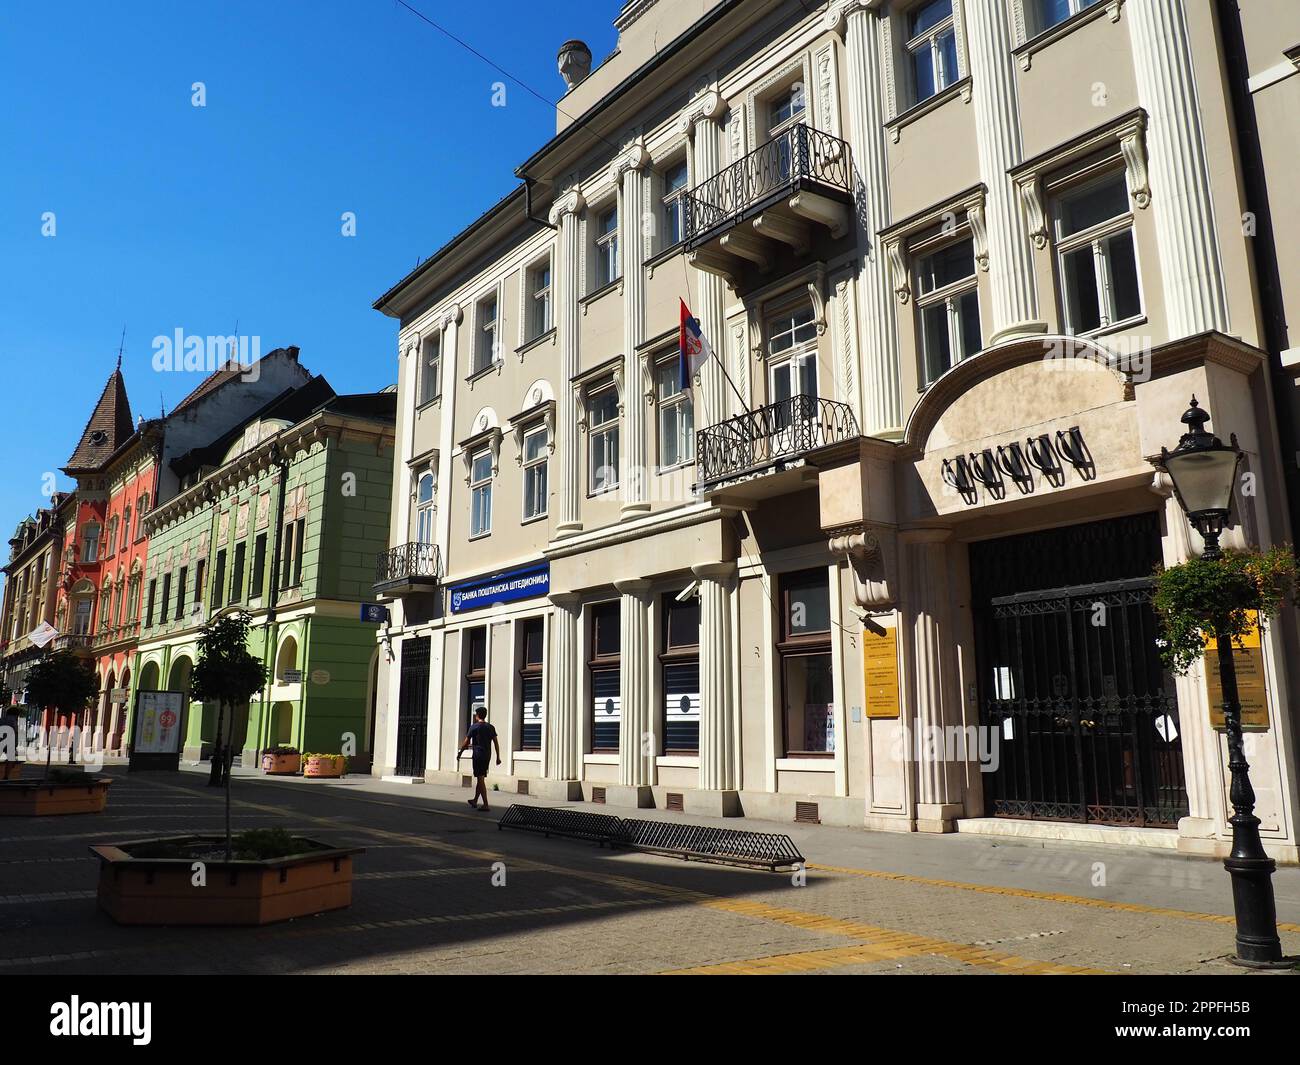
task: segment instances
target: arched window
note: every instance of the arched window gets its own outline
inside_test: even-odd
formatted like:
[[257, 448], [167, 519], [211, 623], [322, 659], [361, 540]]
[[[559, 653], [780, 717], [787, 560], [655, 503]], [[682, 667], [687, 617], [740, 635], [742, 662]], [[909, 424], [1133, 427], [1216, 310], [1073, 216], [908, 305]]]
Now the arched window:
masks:
[[285, 671], [297, 669], [297, 643], [293, 636], [289, 636], [282, 642], [277, 656], [275, 674], [277, 682], [285, 684]]
[[427, 472], [420, 477], [417, 488], [416, 533], [416, 542], [425, 544], [432, 543], [434, 538], [434, 478], [432, 473]]
[[150, 499], [148, 493], [144, 493], [139, 498], [139, 503], [136, 518], [136, 523], [134, 535], [134, 540], [139, 540], [143, 534], [143, 519], [148, 512]]
[[125, 550], [130, 542], [132, 509], [129, 503], [124, 510], [121, 533], [121, 550]]

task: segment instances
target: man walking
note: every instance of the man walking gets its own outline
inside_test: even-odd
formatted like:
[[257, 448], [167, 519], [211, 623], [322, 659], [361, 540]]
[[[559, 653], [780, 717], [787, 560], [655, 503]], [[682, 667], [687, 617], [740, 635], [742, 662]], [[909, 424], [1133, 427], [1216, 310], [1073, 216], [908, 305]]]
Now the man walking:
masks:
[[490, 809], [487, 795], [486, 780], [492, 748], [495, 747], [497, 765], [501, 764], [499, 744], [495, 727], [486, 721], [486, 708], [478, 705], [474, 712], [474, 720], [471, 724], [458, 752], [458, 760], [467, 748], [472, 746], [473, 774], [476, 780], [475, 796], [467, 802], [471, 808], [478, 809], [477, 802], [481, 794], [484, 812]]

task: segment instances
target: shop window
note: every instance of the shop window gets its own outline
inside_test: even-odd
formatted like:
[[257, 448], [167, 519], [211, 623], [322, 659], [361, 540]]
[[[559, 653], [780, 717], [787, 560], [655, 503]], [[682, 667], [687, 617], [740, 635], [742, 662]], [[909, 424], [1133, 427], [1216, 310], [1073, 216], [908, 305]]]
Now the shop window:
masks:
[[521, 724], [520, 739], [520, 749], [526, 751], [536, 751], [541, 749], [545, 725], [544, 671], [545, 641], [545, 623], [543, 618], [530, 618], [521, 622], [520, 715]]
[[784, 743], [786, 756], [824, 756], [835, 752], [835, 739], [833, 729], [833, 673], [831, 648], [830, 591], [827, 569], [818, 568], [781, 576], [779, 584], [781, 620], [779, 652]]
[[463, 630], [466, 643], [465, 656], [465, 698], [462, 736], [474, 719], [474, 712], [480, 707], [487, 708], [486, 692], [487, 684], [487, 644], [488, 636], [486, 627], [476, 627]]
[[620, 603], [615, 601], [593, 606], [591, 612], [591, 637], [589, 663], [589, 689], [591, 696], [591, 748], [594, 753], [616, 753], [619, 749], [621, 718], [620, 681]]
[[660, 657], [661, 681], [664, 703], [662, 726], [664, 754], [698, 754], [701, 703], [700, 690], [699, 639], [700, 610], [698, 597], [694, 596], [680, 603], [674, 593], [663, 596], [663, 649]]

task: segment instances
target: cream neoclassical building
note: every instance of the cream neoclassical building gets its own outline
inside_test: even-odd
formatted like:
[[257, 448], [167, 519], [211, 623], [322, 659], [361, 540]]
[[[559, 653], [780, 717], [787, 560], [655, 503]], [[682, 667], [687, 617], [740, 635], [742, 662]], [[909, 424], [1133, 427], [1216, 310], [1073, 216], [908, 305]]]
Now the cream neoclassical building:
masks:
[[[1226, 842], [1224, 742], [1211, 726], [1204, 671], [1176, 679], [1161, 668], [1149, 599], [1151, 570], [1201, 548], [1152, 458], [1177, 442], [1192, 394], [1245, 452], [1243, 485], [1225, 542], [1266, 546], [1289, 539], [1299, 341], [1284, 330], [1300, 317], [1295, 117], [1300, 111], [1300, 6], [1278, 0], [1243, 5], [1172, 0], [631, 0], [617, 13], [618, 50], [595, 68], [582, 42], [565, 43], [556, 134], [516, 170], [522, 184], [375, 302], [399, 327], [400, 394], [390, 551], [380, 558], [376, 592], [385, 601], [375, 765], [381, 775], [459, 783], [469, 768], [455, 753], [474, 705], [487, 704], [506, 758], [493, 780], [507, 793], [901, 830], [969, 831], [1117, 841], [1222, 854]], [[1269, 726], [1249, 738], [1262, 832], [1273, 854], [1297, 858], [1296, 619], [1290, 613], [1266, 630], [1255, 656]], [[679, 369], [680, 300], [696, 315], [714, 354], [684, 391]]]

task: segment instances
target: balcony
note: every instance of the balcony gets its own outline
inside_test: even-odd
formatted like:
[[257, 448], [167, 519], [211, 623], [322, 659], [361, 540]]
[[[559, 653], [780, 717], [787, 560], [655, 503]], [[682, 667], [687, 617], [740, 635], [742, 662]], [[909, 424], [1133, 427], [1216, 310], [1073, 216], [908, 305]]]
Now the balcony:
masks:
[[86, 652], [90, 650], [92, 641], [92, 635], [88, 633], [72, 633], [59, 635], [53, 642], [53, 647], [55, 651], [70, 650], [76, 652]]
[[377, 594], [392, 597], [415, 593], [436, 591], [441, 574], [440, 550], [436, 544], [414, 542], [398, 546], [377, 555], [374, 588]]
[[734, 281], [747, 269], [769, 270], [782, 251], [806, 254], [823, 229], [836, 239], [848, 232], [853, 218], [853, 171], [848, 144], [838, 138], [800, 123], [739, 159], [693, 189], [684, 200], [684, 239], [693, 264]]
[[806, 459], [819, 450], [861, 436], [852, 408], [840, 402], [799, 394], [698, 431], [696, 438], [700, 493], [710, 495], [725, 487], [730, 491], [741, 485], [745, 486], [732, 494], [757, 499], [796, 489], [809, 480]]

